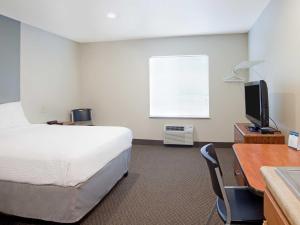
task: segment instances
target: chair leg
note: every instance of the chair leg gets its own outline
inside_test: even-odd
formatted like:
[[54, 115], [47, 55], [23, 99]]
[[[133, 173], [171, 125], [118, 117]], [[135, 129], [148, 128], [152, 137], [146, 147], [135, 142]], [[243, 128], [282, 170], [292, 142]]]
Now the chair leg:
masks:
[[216, 203], [218, 202], [215, 202], [212, 208], [206, 223], [206, 225], [209, 225], [214, 214], [216, 207]]

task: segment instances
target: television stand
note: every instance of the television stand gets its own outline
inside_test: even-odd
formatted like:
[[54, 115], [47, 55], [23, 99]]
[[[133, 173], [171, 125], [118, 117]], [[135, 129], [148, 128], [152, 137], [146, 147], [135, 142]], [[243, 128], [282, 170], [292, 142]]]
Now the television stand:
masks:
[[285, 140], [285, 138], [283, 134], [275, 132], [274, 134], [263, 134], [260, 132], [253, 132], [249, 130], [250, 123], [236, 123], [234, 126], [234, 142], [237, 143], [248, 143], [267, 144], [284, 144]]

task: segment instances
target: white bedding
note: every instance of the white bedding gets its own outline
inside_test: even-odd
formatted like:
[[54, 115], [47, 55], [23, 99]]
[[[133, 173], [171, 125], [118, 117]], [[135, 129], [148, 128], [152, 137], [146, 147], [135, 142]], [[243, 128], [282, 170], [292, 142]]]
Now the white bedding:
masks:
[[0, 129], [0, 180], [26, 183], [42, 185], [49, 184], [64, 186], [74, 186], [87, 180], [103, 167], [111, 160], [117, 156], [123, 151], [131, 147], [132, 138], [132, 134], [130, 130], [126, 128], [120, 127], [82, 126], [34, 125], [30, 125], [16, 128], [6, 128]]

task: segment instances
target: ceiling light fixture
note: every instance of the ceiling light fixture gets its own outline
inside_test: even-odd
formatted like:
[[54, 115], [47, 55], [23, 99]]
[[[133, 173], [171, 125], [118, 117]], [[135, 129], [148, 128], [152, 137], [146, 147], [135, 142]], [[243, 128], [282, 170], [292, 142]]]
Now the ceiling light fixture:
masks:
[[118, 16], [114, 13], [112, 12], [108, 12], [110, 13], [107, 13], [106, 17], [107, 15], [107, 18], [112, 19], [114, 19]]

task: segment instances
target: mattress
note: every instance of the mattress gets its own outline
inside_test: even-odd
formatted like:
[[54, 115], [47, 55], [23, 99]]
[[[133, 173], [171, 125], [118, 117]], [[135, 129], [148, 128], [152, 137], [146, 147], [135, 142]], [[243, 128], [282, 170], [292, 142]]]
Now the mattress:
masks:
[[109, 162], [131, 146], [132, 138], [132, 134], [130, 130], [122, 127], [92, 126], [74, 126], [42, 125], [30, 125], [21, 127], [0, 129], [0, 180], [40, 185], [57, 185], [65, 187], [74, 186], [86, 181], [95, 174]]

